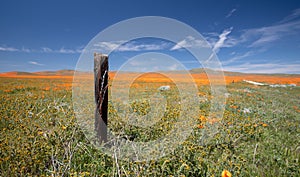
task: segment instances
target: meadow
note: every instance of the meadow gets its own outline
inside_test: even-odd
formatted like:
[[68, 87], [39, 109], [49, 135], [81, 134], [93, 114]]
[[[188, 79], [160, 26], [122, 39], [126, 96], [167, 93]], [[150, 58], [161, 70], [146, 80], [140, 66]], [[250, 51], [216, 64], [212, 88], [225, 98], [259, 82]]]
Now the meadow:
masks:
[[[157, 176], [220, 176], [225, 169], [235, 176], [300, 176], [300, 78], [292, 76], [263, 76], [247, 75], [241, 76], [231, 75], [226, 77], [227, 85], [226, 104], [223, 119], [212, 122], [208, 117], [212, 96], [206, 77], [197, 78], [199, 102], [195, 107], [199, 113], [193, 117], [195, 124], [191, 125], [193, 131], [175, 150], [158, 159], [146, 161], [137, 161], [122, 159], [107, 154], [96, 148], [86, 137], [77, 121], [73, 108], [72, 97], [72, 77], [10, 77], [6, 76], [0, 77], [0, 98], [1, 102], [0, 115], [0, 176]], [[146, 88], [154, 93], [160, 85], [171, 85], [171, 89], [166, 93], [167, 103], [166, 112], [158, 123], [154, 124], [149, 127], [143, 128], [129, 124], [117, 115], [114, 106], [109, 102], [109, 129], [116, 133], [135, 137], [134, 141], [146, 142], [160, 137], [170, 132], [180, 113], [180, 106], [173, 101], [180, 101], [178, 89], [169, 79], [150, 79], [146, 77], [136, 81], [132, 84], [130, 94], [133, 95]], [[131, 111], [141, 115], [147, 115], [151, 106], [146, 100], [147, 94], [144, 101], [134, 101], [130, 102]], [[243, 78], [260, 82], [286, 84], [295, 83], [297, 87], [281, 87], [257, 86], [242, 82]], [[217, 125], [212, 136], [204, 138], [202, 136], [204, 131], [209, 131], [213, 125]]]

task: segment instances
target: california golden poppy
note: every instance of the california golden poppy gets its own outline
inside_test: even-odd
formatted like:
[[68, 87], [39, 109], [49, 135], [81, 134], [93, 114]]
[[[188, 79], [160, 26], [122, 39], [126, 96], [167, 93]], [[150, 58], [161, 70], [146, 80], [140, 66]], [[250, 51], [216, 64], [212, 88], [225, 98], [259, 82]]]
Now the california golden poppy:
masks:
[[222, 177], [232, 177], [232, 174], [227, 170], [223, 170], [222, 175]]

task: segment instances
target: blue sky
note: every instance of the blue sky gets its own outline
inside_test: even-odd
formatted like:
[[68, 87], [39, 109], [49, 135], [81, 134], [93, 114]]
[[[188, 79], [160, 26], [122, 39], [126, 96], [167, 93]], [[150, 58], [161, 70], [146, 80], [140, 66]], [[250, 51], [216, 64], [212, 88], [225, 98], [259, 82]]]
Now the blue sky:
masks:
[[[82, 1], [69, 0], [61, 1], [55, 0], [47, 1], [29, 0], [23, 1], [7, 0], [0, 2], [0, 72], [15, 71], [34, 71], [68, 69], [75, 69], [76, 64], [82, 50], [97, 34], [109, 26], [126, 19], [143, 16], [160, 16], [172, 18], [188, 24], [199, 32], [209, 42], [222, 64], [224, 70], [232, 71], [258, 73], [300, 73], [300, 0], [290, 1], [220, 1], [216, 0], [208, 1], [181, 1], [163, 0], [142, 1], [138, 0], [124, 1]], [[115, 70], [130, 57], [145, 52], [158, 52], [171, 53], [181, 61], [188, 69], [200, 67], [187, 52], [183, 52], [173, 43], [164, 40], [140, 39], [123, 45], [121, 49], [112, 54], [113, 61], [110, 67]], [[186, 45], [195, 44], [191, 39], [187, 38], [177, 42], [183, 47]], [[111, 43], [106, 46], [111, 47]]]

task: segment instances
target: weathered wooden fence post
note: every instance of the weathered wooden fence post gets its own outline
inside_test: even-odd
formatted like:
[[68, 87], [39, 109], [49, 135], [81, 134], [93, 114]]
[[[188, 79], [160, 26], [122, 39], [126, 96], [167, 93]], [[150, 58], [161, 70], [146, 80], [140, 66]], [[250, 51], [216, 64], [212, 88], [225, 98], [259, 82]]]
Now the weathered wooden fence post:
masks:
[[95, 97], [96, 108], [95, 111], [95, 130], [100, 143], [104, 143], [107, 142], [107, 125], [108, 119], [107, 121], [108, 111], [108, 56], [106, 55], [101, 54], [97, 53], [94, 53], [94, 65]]

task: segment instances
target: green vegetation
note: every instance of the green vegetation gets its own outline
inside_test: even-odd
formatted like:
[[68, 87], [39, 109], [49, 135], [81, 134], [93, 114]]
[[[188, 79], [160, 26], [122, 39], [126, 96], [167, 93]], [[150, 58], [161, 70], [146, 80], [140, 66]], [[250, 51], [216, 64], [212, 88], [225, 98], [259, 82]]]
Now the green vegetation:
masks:
[[[128, 161], [110, 156], [94, 147], [86, 138], [76, 121], [72, 103], [72, 91], [68, 89], [57, 89], [56, 85], [62, 85], [66, 82], [71, 82], [61, 79], [17, 79], [1, 78], [0, 95], [1, 104], [0, 109], [0, 176], [135, 176], [221, 176], [223, 169], [231, 172], [233, 176], [299, 176], [300, 172], [299, 164], [300, 152], [300, 87], [281, 88], [257, 87], [244, 83], [235, 83], [227, 86], [228, 96], [223, 120], [212, 125], [207, 120], [210, 104], [209, 86], [199, 86], [200, 103], [194, 106], [199, 107], [199, 115], [195, 118], [197, 122], [193, 127], [193, 132], [175, 151], [157, 160], [151, 160], [147, 162], [140, 162]], [[161, 121], [150, 128], [142, 129], [136, 126], [132, 126], [118, 120], [118, 116], [112, 117], [117, 113], [110, 104], [110, 120], [109, 128], [116, 132], [123, 132], [127, 135], [135, 135], [134, 141], [146, 141], [160, 137], [170, 131], [181, 109], [176, 104], [172, 104], [172, 100], [178, 100], [177, 96], [173, 98], [179, 90], [171, 89], [168, 95], [170, 102]], [[150, 104], [146, 101], [132, 101], [131, 110], [145, 116], [149, 111]], [[217, 124], [215, 135], [205, 138], [201, 138], [204, 131]]]

